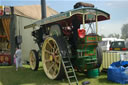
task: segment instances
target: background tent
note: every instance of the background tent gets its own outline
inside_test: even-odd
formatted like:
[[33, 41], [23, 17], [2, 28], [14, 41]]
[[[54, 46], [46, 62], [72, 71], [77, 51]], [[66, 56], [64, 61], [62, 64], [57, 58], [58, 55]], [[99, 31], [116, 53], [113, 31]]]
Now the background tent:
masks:
[[[22, 37], [21, 49], [22, 49], [22, 54], [23, 54], [22, 60], [24, 60], [24, 61], [28, 60], [29, 58], [28, 56], [29, 56], [29, 53], [31, 49], [37, 49], [38, 50], [38, 48], [34, 41], [33, 41], [33, 37], [31, 36], [31, 32], [33, 31], [33, 29], [24, 29], [24, 26], [28, 25], [28, 24], [32, 24], [34, 22], [38, 20], [41, 19], [41, 6], [40, 5], [29, 5], [29, 6], [16, 6], [14, 7], [14, 15], [13, 16], [11, 16], [11, 10], [10, 10], [10, 7], [4, 7], [4, 15], [0, 16], [0, 36], [2, 36], [2, 37], [0, 37], [0, 40], [3, 40], [3, 38], [4, 38], [4, 42], [3, 41], [0, 41], [0, 45], [4, 46], [4, 47], [0, 48], [1, 50], [0, 53], [3, 52], [3, 51], [6, 52], [6, 50], [5, 50], [6, 48], [8, 49], [9, 52], [10, 52], [11, 56], [13, 58], [13, 56], [15, 52], [15, 47], [16, 47], [16, 36], [19, 36], [20, 35]], [[47, 17], [57, 14], [58, 12], [48, 6], [46, 7], [47, 10]], [[7, 48], [7, 45], [10, 46], [10, 48]], [[7, 40], [5, 40], [5, 37], [3, 37], [3, 36], [6, 36], [6, 38]], [[7, 43], [5, 43], [5, 41], [7, 41]], [[7, 44], [8, 42], [10, 45]], [[6, 45], [3, 45], [3, 44], [6, 44]], [[3, 31], [3, 30], [5, 30]], [[2, 32], [4, 32], [2, 33]], [[4, 49], [3, 49], [4, 48]], [[13, 59], [12, 60], [13, 60]]]

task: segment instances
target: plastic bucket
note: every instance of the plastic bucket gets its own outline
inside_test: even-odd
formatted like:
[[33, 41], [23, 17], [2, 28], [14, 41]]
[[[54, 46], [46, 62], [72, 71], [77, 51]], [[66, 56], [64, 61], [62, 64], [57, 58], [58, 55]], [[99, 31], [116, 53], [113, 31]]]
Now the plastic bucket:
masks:
[[87, 71], [87, 73], [88, 77], [93, 78], [97, 77], [98, 75], [99, 77], [99, 69], [98, 68], [96, 69], [92, 69]]

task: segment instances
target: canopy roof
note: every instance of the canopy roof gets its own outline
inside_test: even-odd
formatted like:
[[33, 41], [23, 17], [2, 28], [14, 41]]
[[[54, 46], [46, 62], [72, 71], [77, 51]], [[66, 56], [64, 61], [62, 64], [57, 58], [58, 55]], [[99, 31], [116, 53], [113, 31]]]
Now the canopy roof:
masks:
[[[38, 21], [34, 23], [24, 27], [27, 28], [28, 28], [36, 26], [44, 25], [54, 23], [59, 23], [68, 22], [69, 24], [73, 22], [72, 21], [73, 16], [77, 16], [80, 22], [81, 24], [83, 20], [82, 19], [83, 15], [85, 15], [86, 19], [88, 18], [88, 15], [93, 15], [94, 16], [94, 20], [93, 18], [92, 22], [95, 22], [96, 20], [95, 16], [96, 17], [97, 15], [97, 21], [101, 21], [110, 19], [110, 15], [108, 13], [98, 9], [94, 8], [89, 8], [85, 7], [85, 8], [74, 9], [63, 13], [58, 14], [54, 16], [49, 17]], [[85, 20], [85, 23], [89, 23], [91, 21], [87, 20]]]
[[[29, 18], [36, 19], [40, 20], [41, 18], [41, 6], [39, 5], [28, 5], [26, 6], [15, 6], [14, 9], [14, 14], [27, 17]], [[48, 6], [46, 7], [47, 15], [46, 13], [47, 17], [57, 14], [58, 12]]]

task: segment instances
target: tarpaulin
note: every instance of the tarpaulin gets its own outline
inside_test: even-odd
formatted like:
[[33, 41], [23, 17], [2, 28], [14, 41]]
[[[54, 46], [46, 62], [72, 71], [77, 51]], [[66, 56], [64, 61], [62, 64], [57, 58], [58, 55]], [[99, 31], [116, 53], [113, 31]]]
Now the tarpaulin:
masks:
[[108, 80], [109, 80], [119, 83], [123, 84], [128, 83], [128, 61], [117, 61], [119, 62], [115, 62], [110, 65], [108, 69], [108, 74], [107, 72]]

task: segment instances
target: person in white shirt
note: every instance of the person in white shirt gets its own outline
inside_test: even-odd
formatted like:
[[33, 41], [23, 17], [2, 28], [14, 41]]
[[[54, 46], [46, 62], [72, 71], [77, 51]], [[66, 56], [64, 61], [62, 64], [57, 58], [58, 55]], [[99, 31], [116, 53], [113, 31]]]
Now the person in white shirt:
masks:
[[22, 53], [21, 48], [20, 50], [18, 46], [16, 49], [15, 55], [14, 53], [14, 57], [16, 58], [16, 71], [18, 71], [18, 67], [22, 67], [21, 56], [22, 58]]

